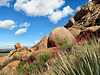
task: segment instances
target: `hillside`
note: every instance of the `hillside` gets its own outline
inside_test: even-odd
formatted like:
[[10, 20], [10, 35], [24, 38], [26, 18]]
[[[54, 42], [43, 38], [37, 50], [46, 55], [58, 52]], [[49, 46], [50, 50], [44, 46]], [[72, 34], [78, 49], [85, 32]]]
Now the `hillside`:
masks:
[[100, 0], [92, 0], [92, 1], [85, 5], [78, 11], [76, 13], [74, 17], [70, 18], [69, 22], [63, 27], [59, 27], [54, 29], [50, 34], [48, 37], [48, 35], [42, 38], [40, 42], [39, 42], [35, 45], [33, 47], [29, 48], [25, 46], [21, 46], [19, 42], [14, 45], [15, 46], [15, 50], [10, 51], [7, 56], [3, 57], [0, 57], [0, 71], [1, 75], [17, 75], [15, 74], [22, 75], [99, 75], [100, 71], [100, 30]]

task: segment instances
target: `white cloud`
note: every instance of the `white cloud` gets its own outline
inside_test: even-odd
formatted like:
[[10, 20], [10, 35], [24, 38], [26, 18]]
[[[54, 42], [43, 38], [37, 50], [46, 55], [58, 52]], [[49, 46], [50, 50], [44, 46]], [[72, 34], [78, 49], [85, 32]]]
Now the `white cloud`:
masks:
[[78, 6], [76, 9], [76, 11], [80, 10], [81, 8], [81, 6]]
[[15, 32], [15, 35], [19, 35], [24, 33], [27, 32], [27, 27], [25, 28], [20, 29]]
[[7, 46], [14, 46], [14, 44], [4, 44]]
[[44, 35], [42, 34], [44, 33], [40, 32], [41, 35]]
[[10, 6], [9, 2], [12, 0], [0, 0], [0, 6], [5, 6], [9, 7]]
[[63, 18], [69, 15], [72, 15], [74, 11], [71, 7], [70, 9], [70, 6], [65, 6], [67, 7], [64, 7], [62, 11], [58, 10], [60, 11], [56, 11], [54, 12], [50, 15], [47, 17], [51, 20], [49, 21], [56, 23]]
[[16, 0], [16, 3], [14, 5], [15, 10], [20, 11], [21, 10], [25, 12], [28, 16], [45, 16], [50, 14], [54, 12], [54, 10], [55, 10], [61, 7], [65, 2], [64, 0]]
[[[33, 46], [33, 44], [21, 44], [21, 46]], [[7, 46], [14, 46], [16, 44], [4, 44]]]
[[93, 0], [89, 0], [89, 2], [91, 1]]
[[33, 44], [21, 44], [21, 46], [33, 46]]
[[26, 23], [20, 23], [22, 24], [18, 27], [26, 27], [30, 26], [30, 23], [24, 22]]
[[34, 41], [35, 45], [36, 44], [40, 41]]
[[0, 21], [0, 28], [12, 30], [13, 29], [18, 26], [14, 24], [16, 23], [15, 22], [11, 20], [6, 20], [4, 21]]
[[14, 5], [15, 10], [18, 11], [22, 11], [27, 14], [27, 15], [32, 17], [33, 16], [49, 16], [47, 17], [51, 20], [49, 21], [56, 23], [63, 18], [67, 16], [72, 14], [74, 10], [71, 8], [69, 7], [71, 6], [68, 6], [64, 7], [62, 11], [59, 10], [59, 9], [63, 4], [64, 6], [65, 0], [16, 0], [16, 3]]

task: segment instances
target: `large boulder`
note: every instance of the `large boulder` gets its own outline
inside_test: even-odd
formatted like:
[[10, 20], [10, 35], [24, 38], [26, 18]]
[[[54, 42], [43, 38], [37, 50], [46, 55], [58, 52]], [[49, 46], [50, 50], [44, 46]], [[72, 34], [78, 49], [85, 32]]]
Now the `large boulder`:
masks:
[[45, 48], [49, 48], [47, 47], [48, 41], [48, 35], [44, 37], [43, 37], [41, 41], [33, 47], [35, 47], [35, 50], [44, 49]]
[[[69, 44], [72, 44], [75, 41], [75, 37], [70, 33], [70, 31], [63, 27], [59, 27], [55, 29], [51, 33], [49, 37], [49, 43], [48, 43], [48, 47], [52, 47], [52, 43], [55, 45], [56, 43], [58, 43], [60, 40], [65, 39], [68, 41]], [[51, 42], [53, 42], [51, 43]]]
[[21, 47], [19, 42], [18, 42], [14, 45], [15, 47], [15, 49], [17, 49]]

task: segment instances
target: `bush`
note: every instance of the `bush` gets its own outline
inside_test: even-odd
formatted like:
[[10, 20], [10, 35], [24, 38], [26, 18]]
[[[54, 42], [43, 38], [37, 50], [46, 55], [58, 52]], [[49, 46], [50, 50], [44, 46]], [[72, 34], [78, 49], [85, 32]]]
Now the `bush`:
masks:
[[17, 68], [18, 73], [17, 71], [17, 73], [20, 75], [30, 74], [33, 75], [41, 75], [41, 72], [42, 74], [44, 70], [42, 69], [46, 61], [51, 58], [51, 54], [49, 53], [44, 53], [46, 54], [42, 54], [37, 58], [39, 59], [34, 58], [36, 59], [32, 61], [33, 60], [29, 60], [32, 59], [32, 55], [30, 58], [28, 61], [29, 62], [21, 61]]
[[[95, 41], [91, 41], [91, 44], [88, 44], [87, 42], [83, 44], [83, 42], [81, 45], [77, 45], [72, 48], [72, 51], [69, 55], [66, 51], [66, 56], [64, 52], [59, 52], [59, 58], [55, 60], [57, 62], [53, 62], [51, 66], [50, 64], [51, 69], [50, 69], [51, 71], [50, 72], [48, 70], [49, 74], [53, 75], [50, 73], [51, 72], [55, 73], [53, 74], [56, 75], [99, 75], [100, 71], [100, 63], [99, 56], [100, 54], [98, 52], [98, 46], [100, 50], [100, 45], [99, 43]], [[60, 57], [60, 61], [59, 59]]]
[[61, 49], [65, 50], [70, 51], [74, 43], [72, 44], [68, 43], [67, 39], [65, 37], [63, 40], [62, 38], [59, 42], [58, 40], [58, 47]]

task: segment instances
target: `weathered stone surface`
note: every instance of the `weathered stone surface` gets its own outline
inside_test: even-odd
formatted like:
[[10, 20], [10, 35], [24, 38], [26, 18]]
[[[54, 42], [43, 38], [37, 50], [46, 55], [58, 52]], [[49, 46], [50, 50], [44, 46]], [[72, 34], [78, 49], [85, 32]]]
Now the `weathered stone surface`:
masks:
[[1, 72], [5, 73], [7, 75], [14, 75], [14, 70], [16, 70], [16, 68], [20, 62], [21, 61], [14, 61], [10, 63], [6, 66], [0, 71]]
[[96, 32], [100, 31], [100, 26], [95, 26], [91, 27], [88, 27], [81, 31], [83, 32], [87, 32], [91, 30], [93, 32], [94, 32], [98, 31]]
[[73, 37], [76, 37], [80, 35], [81, 30], [79, 29], [71, 28], [67, 29], [75, 36]]
[[[72, 24], [70, 23], [70, 19], [68, 24], [67, 22], [67, 24], [63, 27], [67, 28], [72, 27], [78, 29], [85, 29], [83, 28], [94, 26], [90, 23], [94, 23], [98, 25], [100, 24], [100, 2], [99, 4], [100, 0], [93, 0], [87, 4], [84, 5], [80, 10], [76, 12], [75, 16], [72, 18], [76, 21], [72, 23], [74, 24]], [[70, 26], [70, 24], [71, 24], [71, 25]]]
[[[38, 55], [45, 53], [49, 53], [54, 50], [52, 49], [54, 48], [45, 48], [43, 49], [39, 49], [39, 50], [28, 53], [24, 53], [22, 56], [21, 60], [26, 61], [30, 58], [30, 56], [36, 57], [37, 59]], [[56, 49], [56, 48], [55, 47], [55, 49]]]
[[55, 44], [54, 45], [62, 39], [66, 39], [70, 45], [71, 44], [75, 41], [75, 37], [65, 28], [63, 27], [59, 27], [55, 29], [51, 32], [51, 33], [49, 37], [49, 45], [48, 46], [52, 47], [51, 42]]
[[19, 42], [18, 42], [14, 45], [15, 47], [15, 49], [17, 49], [21, 47]]
[[65, 27], [69, 27], [74, 26], [72, 25], [76, 22], [75, 21], [73, 17], [71, 19], [70, 17], [69, 23], [65, 25]]
[[19, 58], [24, 54], [26, 53], [33, 52], [25, 46], [23, 46], [15, 50], [9, 51], [11, 52], [7, 55], [10, 57], [14, 57], [15, 56]]
[[3, 66], [6, 61], [9, 60], [9, 57], [7, 56], [3, 57], [0, 57], [0, 65], [2, 65]]
[[35, 46], [35, 50], [37, 50], [47, 48], [48, 40], [48, 35], [44, 37], [43, 37], [41, 41], [36, 45]]

